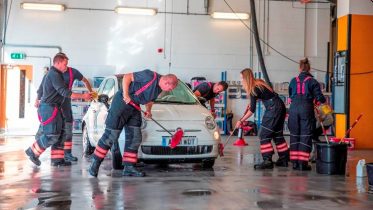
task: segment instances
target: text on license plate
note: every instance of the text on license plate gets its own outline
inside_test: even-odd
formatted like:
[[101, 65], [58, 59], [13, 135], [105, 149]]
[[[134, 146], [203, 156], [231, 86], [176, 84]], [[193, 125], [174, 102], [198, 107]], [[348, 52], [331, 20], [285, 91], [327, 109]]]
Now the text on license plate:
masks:
[[[179, 146], [196, 146], [197, 144], [197, 137], [195, 136], [184, 136], [178, 145]], [[162, 136], [162, 146], [169, 146], [171, 139], [171, 137], [169, 136]]]

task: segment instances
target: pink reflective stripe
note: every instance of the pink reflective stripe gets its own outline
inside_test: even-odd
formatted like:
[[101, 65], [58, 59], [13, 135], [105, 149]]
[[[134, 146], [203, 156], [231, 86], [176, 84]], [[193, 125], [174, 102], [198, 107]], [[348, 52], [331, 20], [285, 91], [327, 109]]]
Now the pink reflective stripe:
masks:
[[305, 83], [306, 81], [311, 79], [313, 77], [309, 77], [309, 76], [305, 78], [302, 82], [302, 90], [301, 87], [301, 82], [299, 78], [300, 77], [296, 77], [297, 87], [297, 94], [300, 95], [300, 94], [304, 95], [305, 93]]
[[273, 148], [269, 148], [267, 149], [261, 149], [261, 153], [266, 153], [274, 151], [273, 150]]
[[67, 146], [72, 146], [72, 142], [64, 142], [64, 145]]
[[283, 147], [285, 148], [277, 148], [277, 151], [280, 152], [284, 152], [288, 150], [288, 147]]
[[38, 116], [40, 123], [44, 126], [48, 124], [52, 121], [53, 121], [53, 120], [57, 115], [58, 111], [57, 107], [54, 107], [54, 109], [51, 117], [46, 120], [47, 121], [42, 122], [42, 118], [38, 113]]
[[73, 81], [74, 81], [72, 68], [70, 67], [68, 67], [69, 73], [69, 89], [71, 90], [72, 89]]
[[136, 97], [137, 96], [141, 94], [143, 92], [151, 85], [152, 85], [152, 84], [155, 80], [157, 76], [155, 72], [154, 73], [153, 79], [144, 86], [135, 92]]
[[305, 85], [306, 81], [311, 79], [311, 77], [306, 77], [302, 84], [302, 93], [304, 96], [305, 92]]
[[123, 157], [128, 157], [137, 158], [137, 153], [125, 152], [124, 151]]
[[100, 151], [96, 149], [94, 152], [94, 154], [98, 157], [102, 159], [105, 158], [106, 154], [107, 153], [104, 154], [100, 152]]
[[298, 160], [298, 156], [290, 156], [290, 160]]
[[277, 148], [281, 148], [286, 147], [287, 148], [288, 147], [286, 142], [283, 143], [276, 146]]
[[263, 149], [268, 148], [272, 148], [272, 144], [270, 143], [266, 143], [268, 144], [264, 144], [260, 146], [262, 150]]
[[281, 144], [276, 146], [278, 152], [283, 152], [288, 150], [288, 146], [286, 142], [285, 142]]
[[127, 157], [123, 157], [122, 160], [124, 162], [137, 163], [137, 158]]
[[300, 156], [307, 157], [307, 158], [311, 155], [309, 153], [305, 152], [298, 152], [299, 157]]
[[105, 155], [107, 154], [108, 150], [106, 150], [100, 147], [101, 146], [96, 146], [96, 150], [101, 153]]
[[64, 155], [64, 150], [51, 150], [51, 154], [54, 155], [60, 155], [58, 154], [62, 155], [60, 154]]
[[301, 89], [299, 88], [301, 88], [300, 84], [300, 80], [299, 77], [296, 77], [297, 87], [297, 94], [300, 94], [301, 93]]
[[36, 156], [40, 156], [45, 150], [46, 149], [41, 149], [38, 144], [37, 142], [34, 142], [31, 148], [34, 153]]

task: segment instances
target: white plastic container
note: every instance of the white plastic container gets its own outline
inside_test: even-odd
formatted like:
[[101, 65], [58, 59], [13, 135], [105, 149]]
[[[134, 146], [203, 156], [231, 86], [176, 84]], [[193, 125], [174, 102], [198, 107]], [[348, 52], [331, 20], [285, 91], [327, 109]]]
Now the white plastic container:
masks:
[[358, 161], [356, 168], [356, 177], [366, 177], [367, 175], [366, 170], [366, 166], [365, 159], [362, 159]]

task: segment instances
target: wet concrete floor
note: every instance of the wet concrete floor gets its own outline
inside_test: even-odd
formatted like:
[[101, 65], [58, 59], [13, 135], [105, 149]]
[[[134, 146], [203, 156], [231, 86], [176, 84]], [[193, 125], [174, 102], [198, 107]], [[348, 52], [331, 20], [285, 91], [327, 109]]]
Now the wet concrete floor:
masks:
[[[50, 167], [49, 150], [44, 153], [41, 158], [42, 163], [41, 167], [35, 167], [25, 156], [24, 151], [33, 141], [33, 136], [15, 137], [0, 137], [0, 210], [15, 209], [148, 209], [154, 210], [159, 209], [264, 209], [359, 209], [363, 210], [373, 209], [373, 194], [367, 194], [368, 183], [366, 178], [356, 178], [355, 166], [358, 160], [364, 158], [369, 162], [373, 162], [373, 150], [353, 151], [349, 153], [347, 167], [348, 171], [346, 176], [332, 175], [334, 176], [316, 174], [314, 163], [312, 172], [293, 171], [290, 165], [288, 168], [276, 168], [272, 170], [259, 171], [253, 170], [253, 163], [260, 160], [259, 147], [257, 137], [245, 137], [250, 146], [240, 148], [230, 145], [226, 147], [224, 158], [218, 158], [213, 169], [204, 171], [198, 164], [172, 164], [167, 167], [155, 165], [143, 165], [142, 169], [149, 175], [143, 178], [116, 177], [121, 171], [111, 171], [111, 161], [107, 158], [101, 167], [98, 179], [89, 177], [86, 170], [89, 165], [89, 160], [81, 156], [77, 164], [69, 167]], [[74, 136], [73, 154], [78, 155], [82, 149], [81, 136]]]

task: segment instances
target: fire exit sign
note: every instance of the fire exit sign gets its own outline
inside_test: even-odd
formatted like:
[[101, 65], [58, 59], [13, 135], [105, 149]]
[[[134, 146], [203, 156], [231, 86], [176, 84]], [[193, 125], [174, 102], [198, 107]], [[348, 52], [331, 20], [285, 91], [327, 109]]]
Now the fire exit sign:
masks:
[[15, 52], [13, 53], [11, 53], [11, 59], [25, 59], [26, 58], [26, 54], [25, 53]]

